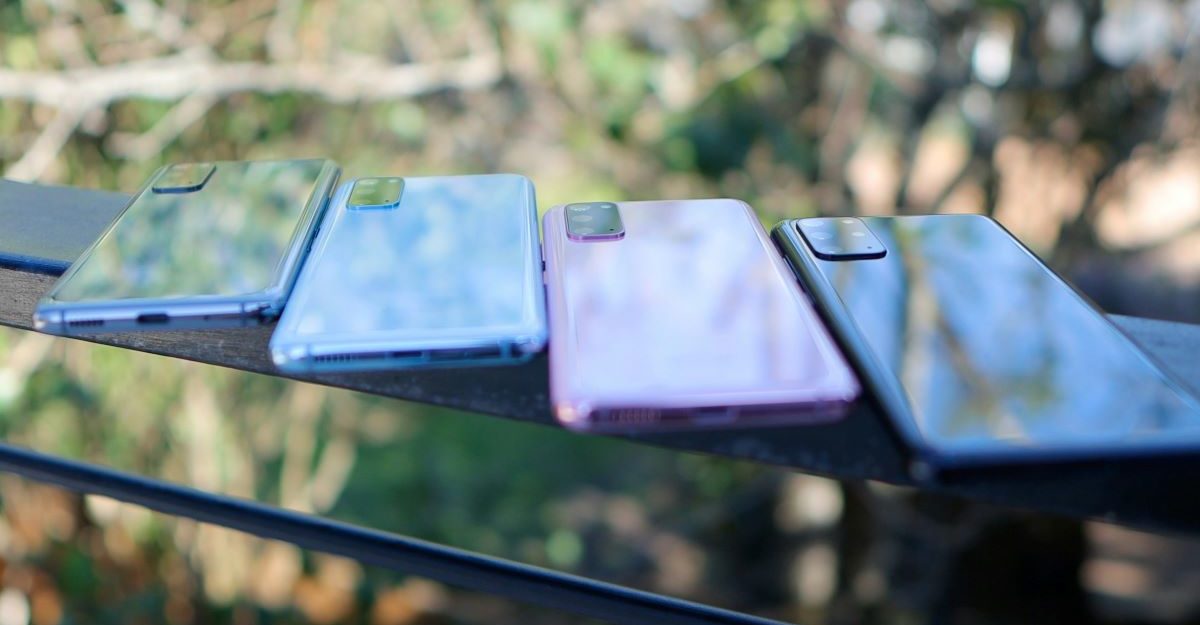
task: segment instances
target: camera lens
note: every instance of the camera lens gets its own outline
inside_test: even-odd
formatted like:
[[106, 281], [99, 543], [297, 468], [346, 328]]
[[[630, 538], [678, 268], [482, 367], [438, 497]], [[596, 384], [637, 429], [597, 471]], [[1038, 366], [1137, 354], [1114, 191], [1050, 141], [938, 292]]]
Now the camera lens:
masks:
[[581, 214], [572, 216], [572, 220], [576, 223], [585, 223], [593, 221], [594, 218], [591, 215]]
[[832, 233], [819, 231], [818, 232], [814, 232], [809, 235], [812, 239], [817, 240], [828, 240], [833, 237]]

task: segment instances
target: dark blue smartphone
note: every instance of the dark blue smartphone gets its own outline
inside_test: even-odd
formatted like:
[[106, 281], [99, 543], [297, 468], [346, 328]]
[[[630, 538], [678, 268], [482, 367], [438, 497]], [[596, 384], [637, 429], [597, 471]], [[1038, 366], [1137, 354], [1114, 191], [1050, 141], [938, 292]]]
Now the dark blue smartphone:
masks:
[[1105, 459], [1120, 456], [1200, 452], [1200, 402], [1124, 334], [1095, 305], [1056, 274], [993, 219], [975, 215], [934, 215], [930, 216], [816, 218], [785, 221], [774, 227], [773, 236], [871, 393], [912, 451], [917, 478], [948, 468], [1006, 463]]

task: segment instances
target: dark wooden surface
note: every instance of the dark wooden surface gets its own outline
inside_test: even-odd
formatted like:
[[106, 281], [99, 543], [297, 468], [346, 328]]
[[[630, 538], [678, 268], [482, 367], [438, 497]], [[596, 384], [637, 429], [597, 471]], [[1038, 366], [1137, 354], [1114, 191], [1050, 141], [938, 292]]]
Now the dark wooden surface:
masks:
[[[1162, 459], [983, 470], [960, 474], [936, 484], [920, 485], [924, 489], [998, 504], [1084, 518], [1098, 518], [1145, 528], [1184, 532], [1200, 531], [1200, 505], [1178, 484], [1193, 484], [1200, 480], [1200, 462], [1196, 458], [1178, 457]], [[880, 415], [863, 403], [844, 421], [830, 425], [730, 431], [704, 431], [636, 436], [638, 442], [682, 450], [733, 457], [849, 480], [873, 479], [896, 484], [911, 484], [900, 449]], [[417, 372], [311, 376], [296, 379], [378, 395], [450, 407], [556, 427], [549, 411], [545, 356], [525, 366]], [[271, 330], [270, 326], [238, 330], [101, 334], [84, 340], [264, 374], [282, 376], [269, 361], [266, 349]], [[38, 218], [43, 237], [57, 240], [56, 228], [71, 232], [72, 241], [88, 240], [77, 231], [108, 219], [122, 207], [125, 196], [65, 188], [24, 186], [20, 198], [40, 197], [35, 205], [1, 207], [0, 214], [11, 222], [27, 215]], [[1114, 320], [1171, 370], [1194, 386], [1200, 381], [1200, 326], [1115, 316]], [[0, 268], [0, 324], [28, 330], [34, 304], [56, 279], [52, 271]], [[96, 211], [90, 219], [55, 219], [47, 231], [46, 212], [68, 215], [80, 211]], [[16, 196], [0, 192], [0, 201]]]

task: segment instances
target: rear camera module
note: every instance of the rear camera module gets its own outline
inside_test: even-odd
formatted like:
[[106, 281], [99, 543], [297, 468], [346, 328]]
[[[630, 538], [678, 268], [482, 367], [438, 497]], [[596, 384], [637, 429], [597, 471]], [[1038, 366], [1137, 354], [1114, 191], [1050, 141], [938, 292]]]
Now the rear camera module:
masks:
[[399, 204], [404, 188], [404, 179], [397, 177], [380, 177], [378, 178], [362, 178], [355, 181], [347, 203], [348, 209], [382, 209], [393, 208]]
[[831, 261], [865, 260], [881, 258], [886, 255], [886, 248], [862, 220], [855, 218], [812, 218], [799, 220], [797, 229], [809, 247], [818, 258]]
[[570, 239], [578, 241], [607, 241], [623, 238], [625, 230], [617, 204], [610, 202], [591, 202], [567, 205], [565, 209], [567, 234]]
[[158, 176], [151, 188], [152, 192], [162, 194], [179, 194], [196, 192], [203, 188], [214, 172], [216, 167], [214, 163], [188, 163], [171, 165]]

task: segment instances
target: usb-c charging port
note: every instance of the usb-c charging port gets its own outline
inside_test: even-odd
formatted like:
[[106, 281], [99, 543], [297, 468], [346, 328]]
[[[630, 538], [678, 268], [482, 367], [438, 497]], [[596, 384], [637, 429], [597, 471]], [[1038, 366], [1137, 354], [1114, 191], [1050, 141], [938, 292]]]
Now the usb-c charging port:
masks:
[[139, 324], [165, 324], [169, 322], [169, 316], [165, 313], [144, 313], [138, 315], [136, 319]]

